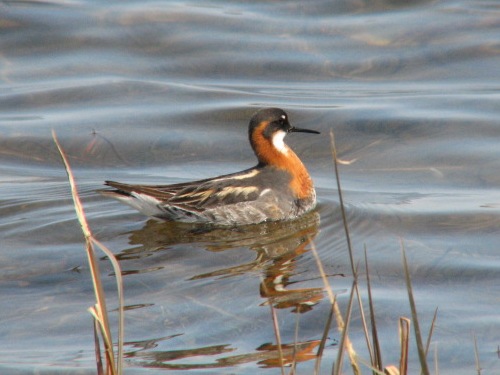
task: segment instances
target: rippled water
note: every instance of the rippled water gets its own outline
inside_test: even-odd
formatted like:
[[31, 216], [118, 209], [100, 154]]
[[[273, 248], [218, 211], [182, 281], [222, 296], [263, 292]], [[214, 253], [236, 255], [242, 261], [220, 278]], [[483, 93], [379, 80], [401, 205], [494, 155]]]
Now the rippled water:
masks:
[[[481, 366], [489, 374], [499, 370], [498, 257], [500, 205], [499, 180], [500, 155], [499, 56], [500, 7], [496, 1], [381, 1], [177, 2], [8, 1], [0, 3], [0, 286], [3, 299], [0, 309], [0, 369], [2, 374], [95, 373], [92, 323], [87, 308], [95, 302], [82, 237], [72, 205], [67, 178], [50, 134], [53, 128], [69, 156], [92, 230], [119, 258], [124, 271], [126, 314], [126, 373], [162, 373], [171, 369], [207, 374], [278, 374], [276, 343], [269, 304], [275, 305], [285, 354], [291, 354], [295, 340], [301, 344], [298, 373], [312, 373], [316, 349], [330, 308], [311, 248], [316, 248], [344, 312], [352, 280], [332, 163], [329, 133], [333, 129], [341, 160], [340, 174], [356, 260], [364, 264], [364, 247], [368, 255], [384, 363], [398, 363], [397, 320], [410, 314], [401, 262], [401, 241], [406, 247], [422, 329], [427, 333], [435, 308], [439, 308], [430, 364], [437, 350], [441, 374], [469, 374], [475, 371], [473, 335], [477, 336]], [[233, 172], [256, 163], [247, 141], [247, 123], [253, 111], [264, 106], [280, 106], [289, 112], [293, 125], [322, 131], [322, 136], [293, 134], [286, 139], [309, 168], [318, 190], [318, 209], [297, 222], [210, 231], [189, 226], [155, 222], [97, 193], [105, 179], [136, 183], [173, 183]], [[358, 312], [355, 308], [350, 333], [355, 349], [368, 360]], [[332, 328], [321, 371], [329, 374], [337, 351], [339, 334]], [[108, 261], [100, 261], [111, 310], [116, 307], [113, 276]], [[411, 370], [417, 372], [418, 358], [412, 341]], [[365, 276], [359, 280], [365, 294]]]

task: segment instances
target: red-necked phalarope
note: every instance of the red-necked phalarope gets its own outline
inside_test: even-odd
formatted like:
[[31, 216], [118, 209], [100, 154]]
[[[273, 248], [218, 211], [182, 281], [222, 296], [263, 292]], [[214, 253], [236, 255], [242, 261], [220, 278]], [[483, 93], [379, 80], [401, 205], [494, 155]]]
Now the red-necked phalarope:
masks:
[[258, 164], [252, 168], [239, 172], [197, 181], [167, 185], [134, 185], [106, 180], [105, 184], [115, 189], [102, 192], [125, 203], [146, 215], [166, 220], [193, 223], [209, 223], [217, 225], [239, 225], [254, 224], [267, 221], [288, 220], [294, 219], [313, 209], [316, 204], [316, 195], [312, 180], [301, 160], [283, 141], [287, 133], [298, 132], [319, 134], [318, 131], [292, 127], [288, 120], [288, 115], [280, 108], [267, 108], [259, 111], [252, 116], [249, 126], [249, 140], [258, 160]]

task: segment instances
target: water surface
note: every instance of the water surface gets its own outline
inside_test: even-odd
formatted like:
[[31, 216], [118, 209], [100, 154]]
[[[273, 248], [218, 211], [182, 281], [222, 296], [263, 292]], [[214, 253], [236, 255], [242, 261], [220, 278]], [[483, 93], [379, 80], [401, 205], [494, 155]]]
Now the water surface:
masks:
[[[276, 308], [284, 351], [290, 355], [297, 340], [300, 344], [298, 373], [310, 373], [330, 307], [311, 248], [316, 248], [342, 308], [345, 312], [352, 279], [333, 169], [329, 133], [334, 130], [341, 166], [341, 179], [356, 261], [362, 261], [367, 248], [384, 363], [398, 363], [397, 320], [410, 314], [401, 262], [401, 242], [407, 251], [421, 326], [426, 333], [436, 308], [440, 309], [431, 351], [437, 350], [441, 374], [469, 374], [475, 370], [473, 334], [477, 336], [481, 367], [490, 374], [498, 370], [498, 280], [499, 166], [499, 7], [495, 1], [335, 1], [287, 2], [189, 1], [112, 2], [72, 1], [9, 1], [0, 6], [0, 222], [1, 244], [0, 370], [7, 374], [95, 374], [92, 322], [87, 310], [94, 300], [82, 235], [73, 209], [67, 177], [50, 135], [54, 128], [70, 159], [93, 233], [119, 256], [124, 272], [126, 312], [126, 373], [160, 373], [175, 369], [194, 374], [278, 374], [276, 342], [269, 304]], [[136, 183], [173, 183], [228, 173], [252, 166], [256, 162], [247, 141], [247, 124], [253, 112], [268, 105], [286, 109], [294, 125], [321, 131], [323, 135], [292, 134], [286, 140], [302, 158], [315, 180], [319, 200], [318, 209], [297, 222], [208, 231], [190, 226], [155, 222], [97, 192], [105, 179]], [[350, 335], [357, 352], [367, 358], [358, 309], [354, 309]], [[333, 327], [323, 360], [322, 373], [330, 373], [340, 335]], [[104, 257], [100, 263], [111, 310], [117, 307], [110, 264]], [[411, 372], [417, 372], [418, 360], [412, 341]]]

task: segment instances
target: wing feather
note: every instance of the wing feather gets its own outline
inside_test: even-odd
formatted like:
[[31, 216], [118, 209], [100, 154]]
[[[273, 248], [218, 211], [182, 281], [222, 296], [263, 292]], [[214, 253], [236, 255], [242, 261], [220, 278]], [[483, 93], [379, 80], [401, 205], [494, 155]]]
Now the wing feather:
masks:
[[243, 202], [255, 201], [269, 189], [276, 182], [277, 173], [274, 169], [271, 174], [266, 168], [252, 168], [242, 172], [220, 176], [216, 178], [169, 185], [134, 185], [111, 181], [105, 181], [106, 185], [115, 188], [114, 194], [132, 196], [136, 194], [145, 194], [161, 202], [157, 205], [168, 212], [168, 206], [196, 214], [212, 208]]

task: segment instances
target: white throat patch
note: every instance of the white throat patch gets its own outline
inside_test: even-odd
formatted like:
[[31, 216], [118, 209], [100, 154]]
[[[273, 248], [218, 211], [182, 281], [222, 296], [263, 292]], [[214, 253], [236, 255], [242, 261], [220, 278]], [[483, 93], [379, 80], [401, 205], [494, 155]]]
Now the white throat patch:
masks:
[[288, 148], [284, 142], [284, 139], [287, 133], [284, 130], [280, 130], [274, 134], [272, 140], [273, 146], [280, 152], [284, 154], [288, 153]]

